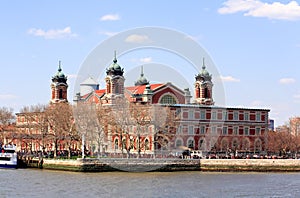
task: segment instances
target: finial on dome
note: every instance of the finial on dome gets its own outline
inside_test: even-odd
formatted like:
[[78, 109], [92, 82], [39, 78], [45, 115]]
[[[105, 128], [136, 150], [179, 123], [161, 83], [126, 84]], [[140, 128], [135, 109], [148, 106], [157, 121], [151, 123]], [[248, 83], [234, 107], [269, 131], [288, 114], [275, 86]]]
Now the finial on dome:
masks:
[[203, 62], [202, 69], [204, 70], [206, 68], [205, 63], [205, 58], [203, 56]]
[[143, 64], [141, 67], [141, 76], [144, 76], [143, 69]]
[[61, 61], [59, 59], [59, 63], [58, 67], [59, 65], [58, 71], [61, 72], [62, 71], [61, 66]]
[[116, 53], [116, 49], [114, 52], [114, 58], [113, 62], [116, 63], [117, 63]]

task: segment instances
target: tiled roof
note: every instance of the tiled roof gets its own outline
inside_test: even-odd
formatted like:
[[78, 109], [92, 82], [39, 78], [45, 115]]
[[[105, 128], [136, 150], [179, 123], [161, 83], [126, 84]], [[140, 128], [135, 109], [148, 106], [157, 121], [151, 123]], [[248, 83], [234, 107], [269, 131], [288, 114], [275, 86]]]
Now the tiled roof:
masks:
[[[145, 89], [146, 85], [141, 85], [137, 86], [126, 87], [124, 88], [132, 94], [143, 94], [143, 93]], [[150, 87], [152, 91], [156, 91], [154, 90], [156, 89], [164, 85], [165, 84], [159, 83], [161, 84], [150, 84]]]

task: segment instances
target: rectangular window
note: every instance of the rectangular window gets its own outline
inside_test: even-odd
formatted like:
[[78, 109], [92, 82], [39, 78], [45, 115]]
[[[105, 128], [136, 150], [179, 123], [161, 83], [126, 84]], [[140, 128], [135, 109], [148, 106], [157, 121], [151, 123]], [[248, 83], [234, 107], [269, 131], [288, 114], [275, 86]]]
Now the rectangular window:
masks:
[[247, 135], [248, 137], [249, 133], [249, 127], [245, 127], [244, 130], [244, 135]]
[[228, 130], [227, 127], [223, 127], [222, 133], [223, 135], [227, 135], [228, 134]]
[[193, 110], [189, 110], [189, 116], [188, 114], [189, 119], [194, 119], [194, 111]]
[[212, 129], [212, 135], [216, 135], [217, 133], [217, 128], [218, 127], [214, 126], [210, 129]]
[[233, 129], [233, 133], [234, 135], [238, 135], [238, 127], [234, 127]]
[[249, 120], [249, 112], [245, 112], [244, 115], [244, 120], [247, 121]]
[[236, 111], [234, 111], [233, 118], [234, 120], [238, 120], [239, 118], [239, 113]]
[[256, 127], [255, 132], [255, 134], [258, 135], [256, 136], [261, 135], [261, 128], [260, 127]]
[[182, 125], [178, 126], [176, 133], [178, 134], [182, 134], [182, 126], [180, 126]]
[[256, 121], [261, 121], [261, 113], [260, 112], [256, 112]]
[[211, 119], [214, 120], [218, 119], [217, 118], [217, 112], [216, 111], [212, 111], [212, 115]]
[[226, 121], [228, 118], [228, 114], [226, 110], [225, 109], [222, 113], [222, 120]]
[[189, 126], [188, 129], [188, 134], [190, 135], [194, 135], [194, 127], [193, 126]]
[[206, 118], [206, 114], [205, 110], [201, 110], [200, 113], [200, 118], [201, 120], [205, 120]]
[[205, 126], [200, 126], [200, 134], [205, 134]]

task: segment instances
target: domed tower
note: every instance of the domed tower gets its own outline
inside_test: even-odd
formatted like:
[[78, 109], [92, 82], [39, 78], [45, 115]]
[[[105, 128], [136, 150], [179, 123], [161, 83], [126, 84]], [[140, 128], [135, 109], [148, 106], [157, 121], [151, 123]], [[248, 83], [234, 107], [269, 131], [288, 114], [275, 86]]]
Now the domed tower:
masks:
[[203, 64], [201, 72], [197, 75], [195, 77], [196, 82], [195, 83], [195, 101], [197, 104], [208, 105], [214, 105], [214, 102], [212, 96], [212, 89], [213, 85], [212, 81], [212, 77], [206, 69], [204, 58], [203, 59]]
[[67, 81], [67, 76], [62, 72], [61, 65], [61, 61], [59, 61], [58, 70], [56, 74], [52, 77], [51, 90], [52, 95], [51, 98], [50, 103], [68, 102], [67, 97], [67, 90], [68, 86]]
[[143, 66], [141, 66], [141, 73], [139, 79], [135, 82], [135, 86], [144, 85], [150, 84], [149, 83], [149, 82], [144, 76], [143, 70]]
[[117, 95], [124, 94], [124, 83], [125, 79], [123, 75], [124, 71], [124, 70], [117, 62], [116, 56], [116, 52], [115, 50], [114, 60], [113, 58], [113, 63], [108, 67], [106, 71], [107, 75], [105, 79], [106, 83], [106, 94], [109, 95]]

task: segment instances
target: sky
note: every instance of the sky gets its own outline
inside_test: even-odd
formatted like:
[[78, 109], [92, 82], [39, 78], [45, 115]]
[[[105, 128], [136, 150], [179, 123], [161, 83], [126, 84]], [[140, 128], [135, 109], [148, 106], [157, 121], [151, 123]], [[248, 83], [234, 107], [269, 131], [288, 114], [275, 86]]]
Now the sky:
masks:
[[[216, 105], [224, 105], [232, 107], [265, 108], [270, 109], [270, 118], [275, 120], [275, 127], [284, 124], [293, 116], [300, 116], [300, 67], [299, 63], [300, 47], [300, 1], [279, 0], [275, 1], [263, 0], [165, 1], [154, 0], [150, 1], [95, 1], [74, 1], [68, 0], [36, 1], [30, 0], [26, 1], [2, 0], [0, 4], [0, 19], [1, 23], [0, 50], [1, 55], [0, 62], [1, 75], [0, 82], [0, 106], [12, 107], [16, 113], [24, 106], [39, 104], [47, 104], [50, 99], [50, 88], [51, 78], [56, 72], [60, 61], [64, 73], [68, 76], [69, 90], [68, 100], [72, 101], [76, 88], [75, 84], [78, 74], [89, 54], [105, 41], [122, 33], [136, 28], [151, 27], [165, 28], [185, 35], [204, 49], [207, 53], [205, 57], [207, 70], [213, 74], [214, 88], [214, 95], [219, 86], [216, 82], [220, 78], [226, 100], [225, 104], [215, 97]], [[138, 78], [140, 66], [144, 65], [144, 74], [150, 82], [172, 82], [180, 88], [193, 87], [194, 78], [198, 71], [180, 55], [166, 50], [144, 48], [130, 51], [119, 56], [118, 63], [125, 69], [126, 86], [133, 85], [133, 80]], [[145, 35], [133, 33], [126, 38], [128, 42], [144, 43], [149, 38]], [[103, 76], [89, 71], [91, 76], [96, 79], [103, 88]], [[114, 55], [113, 48], [118, 52], [118, 45], [106, 49], [112, 61]], [[105, 68], [111, 63], [107, 63], [98, 67]], [[175, 73], [164, 70], [171, 67]], [[175, 75], [182, 75], [184, 80], [180, 79]], [[205, 55], [199, 54], [200, 59]], [[103, 54], [99, 54], [99, 60]]]

